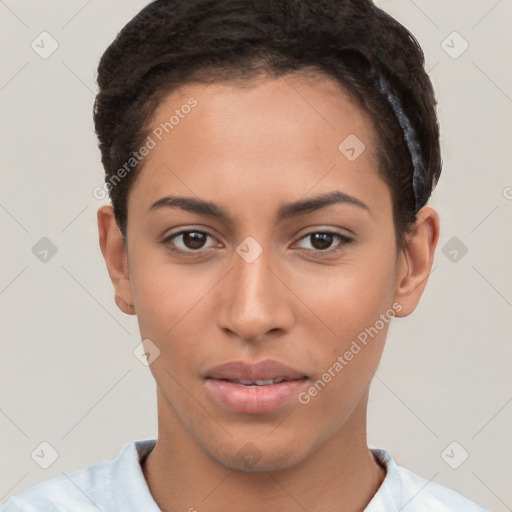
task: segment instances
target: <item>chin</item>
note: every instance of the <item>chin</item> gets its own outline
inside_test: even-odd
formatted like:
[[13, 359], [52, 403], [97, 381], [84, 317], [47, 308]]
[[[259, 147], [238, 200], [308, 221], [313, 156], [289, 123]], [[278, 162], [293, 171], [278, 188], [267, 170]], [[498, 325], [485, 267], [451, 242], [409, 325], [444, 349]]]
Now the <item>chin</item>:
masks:
[[297, 449], [297, 443], [290, 440], [286, 443], [284, 439], [280, 446], [262, 437], [261, 441], [252, 441], [249, 437], [246, 442], [238, 442], [222, 446], [217, 445], [214, 447], [203, 445], [203, 449], [209, 457], [219, 464], [229, 469], [244, 473], [263, 473], [280, 471], [289, 469], [297, 465], [308, 457], [303, 445], [299, 444], [301, 451]]

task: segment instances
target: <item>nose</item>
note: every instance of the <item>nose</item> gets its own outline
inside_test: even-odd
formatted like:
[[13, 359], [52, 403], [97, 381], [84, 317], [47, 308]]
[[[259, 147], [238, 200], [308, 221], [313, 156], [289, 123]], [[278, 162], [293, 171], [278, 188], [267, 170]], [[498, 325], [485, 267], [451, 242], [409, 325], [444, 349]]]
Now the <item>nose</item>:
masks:
[[271, 255], [270, 250], [264, 249], [260, 255], [254, 261], [246, 260], [237, 253], [233, 253], [233, 268], [226, 276], [221, 286], [218, 307], [218, 317], [219, 327], [230, 332], [247, 341], [257, 342], [271, 334], [283, 333], [290, 330], [294, 320], [293, 307], [291, 300], [293, 295], [287, 287], [279, 266]]

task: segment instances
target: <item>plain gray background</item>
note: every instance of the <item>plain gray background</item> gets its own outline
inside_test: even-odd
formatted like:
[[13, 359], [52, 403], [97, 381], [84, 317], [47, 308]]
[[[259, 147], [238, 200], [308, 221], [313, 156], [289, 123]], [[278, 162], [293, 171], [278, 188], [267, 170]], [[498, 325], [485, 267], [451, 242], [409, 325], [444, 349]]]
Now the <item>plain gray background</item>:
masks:
[[[136, 319], [122, 314], [114, 304], [112, 287], [98, 245], [95, 213], [100, 203], [91, 192], [104, 181], [92, 120], [96, 68], [101, 54], [124, 24], [147, 3], [143, 0], [80, 0], [58, 1], [0, 0], [2, 55], [0, 71], [1, 147], [0, 232], [1, 236], [0, 297], [2, 353], [0, 403], [0, 500], [32, 484], [114, 456], [125, 442], [156, 436], [155, 386], [149, 371], [132, 353], [140, 341]], [[512, 388], [511, 384], [512, 330], [511, 216], [512, 212], [511, 137], [512, 133], [511, 0], [381, 0], [376, 3], [408, 27], [421, 43], [438, 97], [444, 160], [443, 176], [430, 204], [439, 210], [443, 228], [433, 271], [420, 307], [410, 318], [393, 321], [384, 355], [373, 384], [369, 410], [369, 446], [388, 449], [399, 463], [426, 478], [450, 487], [494, 511], [512, 510], [511, 463]], [[58, 251], [44, 254], [46, 236]], [[40, 54], [51, 49], [52, 39], [59, 47], [45, 59]], [[59, 454], [52, 464], [52, 450], [41, 442], [49, 443]]]

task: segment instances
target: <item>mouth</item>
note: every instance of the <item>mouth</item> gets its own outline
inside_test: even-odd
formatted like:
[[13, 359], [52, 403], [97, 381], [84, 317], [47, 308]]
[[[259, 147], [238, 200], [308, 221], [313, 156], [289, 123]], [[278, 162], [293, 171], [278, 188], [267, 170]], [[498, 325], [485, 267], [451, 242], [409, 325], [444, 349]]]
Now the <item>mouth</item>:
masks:
[[304, 379], [308, 377], [304, 376], [298, 379], [288, 379], [284, 377], [280, 377], [269, 379], [218, 379], [219, 380], [223, 380], [235, 384], [245, 386], [267, 386], [281, 383], [282, 382], [289, 382]]
[[289, 381], [308, 377], [301, 371], [274, 360], [264, 360], [255, 363], [240, 361], [229, 362], [215, 367], [206, 372], [205, 377], [211, 379], [226, 380], [238, 383], [244, 385], [269, 385], [277, 382], [274, 381]]
[[[273, 384], [278, 384], [282, 382], [290, 382], [290, 380], [299, 380], [297, 379], [288, 379], [284, 377], [277, 377], [273, 379], [257, 379], [253, 380], [249, 379], [218, 379], [220, 380], [224, 380], [227, 382], [231, 382], [234, 384], [239, 384], [242, 386], [270, 386]], [[305, 376], [300, 378], [306, 378]]]
[[238, 361], [218, 366], [207, 372], [204, 378], [205, 385], [211, 398], [217, 405], [234, 412], [249, 414], [262, 414], [271, 412], [281, 408], [292, 400], [308, 383], [309, 377], [302, 372], [276, 361], [267, 360], [254, 364]]

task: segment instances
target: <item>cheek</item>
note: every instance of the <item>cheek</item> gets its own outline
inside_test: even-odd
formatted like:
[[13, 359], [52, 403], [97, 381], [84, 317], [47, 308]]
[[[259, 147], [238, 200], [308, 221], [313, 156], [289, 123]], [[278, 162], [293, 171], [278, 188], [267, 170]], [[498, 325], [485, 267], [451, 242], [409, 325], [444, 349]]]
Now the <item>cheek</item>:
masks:
[[188, 298], [189, 291], [181, 286], [177, 273], [175, 276], [166, 269], [153, 266], [149, 268], [139, 267], [131, 277], [133, 298], [141, 334], [144, 338], [157, 339], [161, 341], [162, 334], [173, 328], [183, 314]]
[[393, 251], [386, 251], [380, 255], [359, 253], [356, 258], [337, 267], [326, 267], [324, 272], [313, 275], [301, 274], [300, 281], [296, 283], [302, 297], [306, 298], [305, 303], [316, 316], [316, 327], [330, 339], [331, 354], [336, 351], [342, 350], [346, 344], [366, 328], [370, 327], [391, 307], [395, 291], [395, 263]]
[[130, 278], [134, 303], [142, 336], [147, 337], [161, 337], [163, 333], [172, 332], [173, 328], [200, 299], [204, 293], [198, 279], [193, 277], [187, 267], [170, 263], [165, 256], [165, 252], [148, 247], [138, 247], [130, 257]]
[[347, 285], [346, 289], [335, 296], [331, 295], [331, 300], [324, 299], [324, 317], [333, 331], [319, 338], [318, 333], [311, 331], [308, 338], [315, 340], [315, 344], [309, 346], [308, 355], [313, 371], [311, 385], [299, 399], [308, 408], [312, 416], [325, 418], [327, 428], [335, 428], [345, 423], [354, 409], [367, 391], [381, 358], [389, 325], [395, 314], [388, 300], [383, 300], [382, 295], [351, 287]]
[[317, 407], [328, 407], [329, 403], [348, 404], [354, 401], [354, 394], [362, 393], [369, 383], [378, 365], [382, 352], [389, 325], [395, 314], [393, 308], [395, 265], [394, 253], [392, 248], [380, 253], [379, 258], [375, 257], [378, 251], [368, 256], [362, 253], [357, 259], [341, 267], [330, 268], [324, 277], [311, 281], [307, 280], [302, 290], [303, 295], [308, 297], [308, 303], [319, 320], [309, 322], [308, 338], [318, 340], [315, 344], [308, 347], [307, 353], [310, 362], [315, 369], [315, 380], [320, 381], [312, 393], [322, 394], [323, 398], [317, 401]]
[[130, 274], [133, 298], [142, 339], [150, 339], [160, 350], [160, 357], [155, 362], [155, 368], [163, 364], [174, 374], [186, 368], [194, 368], [204, 356], [205, 330], [205, 319], [212, 319], [208, 297], [220, 277], [206, 266], [200, 270], [199, 265], [179, 265], [169, 262], [165, 254], [149, 256], [150, 250], [133, 256]]

